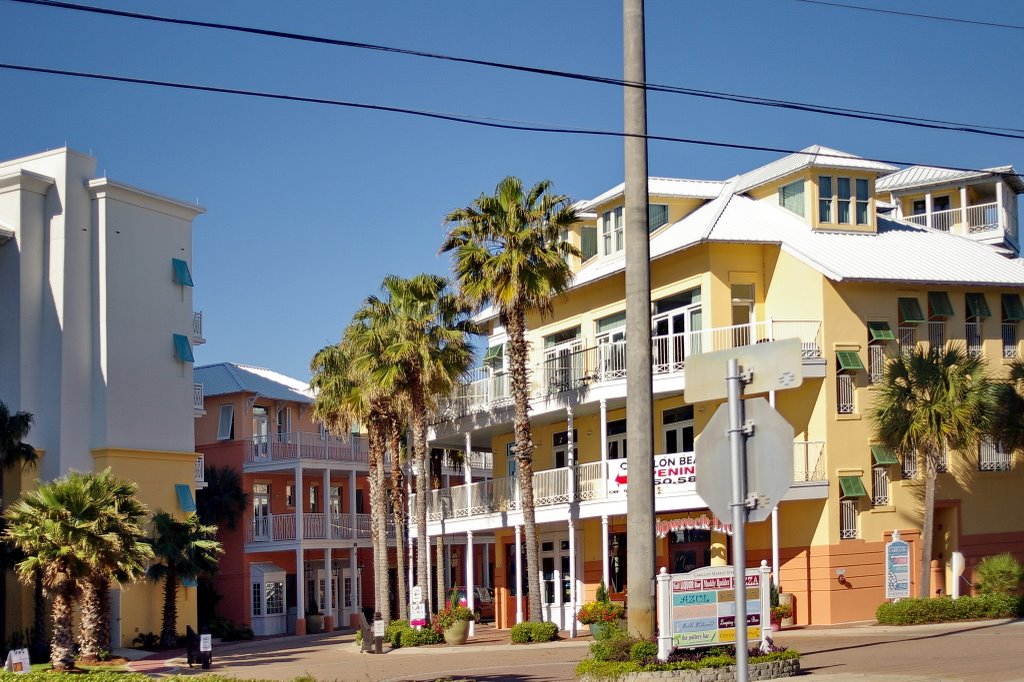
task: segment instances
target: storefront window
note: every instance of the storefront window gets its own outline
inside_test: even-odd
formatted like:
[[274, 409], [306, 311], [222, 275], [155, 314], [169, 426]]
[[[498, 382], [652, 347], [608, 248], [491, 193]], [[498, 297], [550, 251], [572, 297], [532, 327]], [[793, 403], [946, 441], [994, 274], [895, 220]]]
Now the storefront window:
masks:
[[609, 543], [609, 583], [607, 587], [609, 592], [620, 593], [625, 591], [627, 576], [627, 533], [610, 534]]
[[711, 534], [710, 530], [688, 529], [671, 532], [670, 537], [669, 554], [673, 573], [680, 573], [687, 572], [710, 565], [711, 553]]

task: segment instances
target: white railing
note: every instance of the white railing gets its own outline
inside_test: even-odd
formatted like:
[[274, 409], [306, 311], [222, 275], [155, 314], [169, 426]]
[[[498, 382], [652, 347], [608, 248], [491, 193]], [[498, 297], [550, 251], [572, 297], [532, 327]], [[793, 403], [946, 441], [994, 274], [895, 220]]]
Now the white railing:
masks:
[[886, 346], [878, 342], [874, 342], [868, 346], [868, 379], [870, 383], [878, 383], [883, 379], [886, 356]]
[[204, 385], [201, 383], [193, 383], [193, 405], [194, 411], [201, 412], [205, 412], [204, 403]]
[[205, 478], [205, 454], [199, 453], [195, 461], [194, 470], [196, 487], [205, 487], [206, 483]]
[[888, 469], [884, 466], [875, 466], [872, 471], [872, 502], [874, 506], [885, 506], [889, 505], [890, 498], [889, 493], [889, 482]]
[[857, 523], [857, 501], [854, 499], [842, 499], [840, 502], [840, 539], [856, 539], [858, 536]]
[[853, 414], [855, 409], [855, 391], [854, 376], [851, 374], [837, 374], [836, 378], [837, 384], [837, 414]]
[[916, 453], [911, 452], [903, 455], [901, 465], [901, 475], [903, 479], [910, 480], [916, 479], [918, 474], [918, 465]]
[[828, 478], [824, 452], [825, 441], [795, 441], [794, 446], [794, 482], [798, 483], [805, 482], [824, 481]]
[[534, 503], [538, 506], [543, 506], [565, 502], [569, 502], [573, 497], [571, 481], [572, 477], [572, 470], [567, 467], [552, 469], [536, 472], [533, 477], [534, 487]]
[[600, 499], [607, 497], [607, 466], [605, 462], [598, 461], [577, 465], [577, 498], [581, 501]]
[[946, 342], [945, 327], [946, 323], [943, 318], [938, 320], [932, 320], [928, 321], [928, 333], [929, 343], [932, 348], [942, 348]]
[[927, 226], [930, 214], [932, 228], [947, 232], [954, 232], [960, 234], [973, 234], [1000, 229], [1000, 212], [998, 202], [968, 206], [966, 210], [967, 218], [966, 231], [963, 225], [963, 211], [959, 208], [905, 216], [904, 221], [921, 226]]
[[204, 343], [205, 341], [203, 335], [203, 311], [193, 311], [192, 330], [192, 339], [193, 343]]
[[901, 354], [905, 354], [913, 351], [917, 342], [916, 327], [909, 325], [898, 326], [898, 341]]
[[325, 434], [309, 432], [292, 432], [288, 433], [254, 436], [246, 453], [246, 463], [260, 463], [284, 461], [311, 460], [364, 463], [368, 461], [368, 451], [366, 437], [354, 435], [344, 439]]
[[[652, 337], [652, 370], [655, 375], [681, 374], [686, 357], [694, 354], [740, 347], [760, 342], [793, 337], [800, 339], [803, 359], [822, 358], [821, 322], [812, 320], [768, 320], [748, 324], [698, 330]], [[569, 391], [579, 391], [603, 382], [623, 379], [626, 375], [624, 341], [608, 342], [585, 348], [578, 339], [545, 350], [544, 361], [528, 370], [531, 397], [543, 397]], [[462, 384], [448, 397], [440, 402], [433, 421], [456, 418], [509, 405], [511, 401], [510, 384], [507, 373], [494, 373], [490, 368], [481, 367], [470, 371], [468, 380]]]
[[980, 445], [979, 452], [979, 471], [1010, 471], [1012, 464], [1012, 453], [1004, 451], [1002, 447], [985, 442]]
[[978, 321], [970, 321], [966, 323], [966, 329], [967, 351], [969, 356], [977, 358], [982, 356], [983, 349], [982, 340], [982, 323]]
[[968, 233], [972, 234], [1000, 229], [999, 205], [995, 202], [973, 206], [969, 206], [967, 210], [968, 214]]
[[[354, 516], [346, 513], [303, 513], [302, 518], [303, 530], [302, 534], [303, 540], [333, 540], [369, 538], [371, 534], [371, 520], [369, 514], [358, 514]], [[296, 527], [297, 515], [293, 513], [268, 515], [253, 517], [246, 529], [246, 543], [293, 541], [297, 539]], [[393, 519], [388, 518], [386, 527], [389, 540], [395, 538], [395, 530]]]
[[1002, 350], [1002, 354], [1004, 358], [1013, 358], [1017, 357], [1018, 335], [1018, 322], [1003, 322], [1001, 326]]

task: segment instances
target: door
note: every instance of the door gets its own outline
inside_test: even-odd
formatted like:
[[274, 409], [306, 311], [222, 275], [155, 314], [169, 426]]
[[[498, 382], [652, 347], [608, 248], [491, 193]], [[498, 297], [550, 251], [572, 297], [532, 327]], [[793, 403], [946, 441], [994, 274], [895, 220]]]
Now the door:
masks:
[[257, 406], [253, 406], [253, 448], [254, 458], [258, 460], [270, 458], [270, 445], [269, 416], [265, 407]]
[[270, 494], [270, 484], [254, 484], [252, 496], [253, 526], [254, 529], [253, 536], [254, 541], [267, 541], [271, 540]]
[[[571, 600], [572, 582], [575, 578], [572, 574], [569, 547], [570, 543], [566, 536], [549, 535], [541, 539], [540, 563], [541, 567], [541, 592], [542, 610], [544, 619], [554, 623], [561, 629], [568, 629], [571, 619], [575, 617]], [[581, 570], [577, 552], [576, 563], [576, 571]]]
[[619, 328], [601, 334], [597, 337], [598, 351], [598, 360], [599, 380], [604, 381], [624, 377], [626, 372], [626, 365], [625, 328]]
[[654, 366], [656, 373], [676, 372], [681, 370], [686, 356], [702, 352], [702, 345], [699, 333], [702, 327], [702, 307], [698, 304], [679, 308], [656, 316], [652, 319]]

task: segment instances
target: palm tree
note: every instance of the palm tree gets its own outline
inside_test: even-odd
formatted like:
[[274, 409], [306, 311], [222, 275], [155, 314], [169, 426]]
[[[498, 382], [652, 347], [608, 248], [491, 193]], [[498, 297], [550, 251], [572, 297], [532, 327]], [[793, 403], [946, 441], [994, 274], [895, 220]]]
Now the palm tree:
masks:
[[509, 373], [514, 407], [515, 458], [517, 462], [526, 546], [530, 620], [541, 620], [541, 603], [533, 483], [533, 445], [529, 413], [530, 388], [527, 367], [529, 350], [526, 338], [526, 314], [532, 312], [543, 315], [551, 312], [554, 300], [566, 291], [573, 278], [568, 259], [579, 256], [579, 251], [560, 235], [580, 219], [567, 196], [552, 194], [550, 181], [540, 181], [525, 191], [520, 179], [510, 176], [499, 182], [493, 196], [483, 194], [469, 206], [453, 210], [445, 218], [450, 228], [440, 252], [454, 252], [454, 271], [463, 298], [478, 309], [493, 303], [508, 334]]
[[247, 507], [248, 497], [242, 485], [242, 479], [238, 469], [228, 466], [206, 466], [204, 476], [207, 486], [202, 495], [197, 495], [196, 504], [199, 516], [205, 524], [234, 530]]
[[918, 458], [923, 465], [924, 475], [923, 522], [918, 590], [920, 598], [928, 597], [935, 505], [935, 488], [941, 453], [945, 447], [961, 451], [977, 447], [988, 431], [992, 395], [981, 358], [968, 355], [961, 345], [949, 344], [944, 348], [930, 347], [926, 350], [921, 347], [888, 359], [871, 413], [876, 441], [904, 457]]
[[478, 330], [469, 318], [469, 310], [465, 303], [450, 290], [448, 280], [438, 275], [421, 274], [408, 279], [388, 275], [382, 283], [383, 298], [370, 296], [355, 317], [376, 340], [375, 346], [381, 350], [378, 363], [370, 373], [374, 382], [386, 392], [402, 395], [409, 408], [413, 442], [413, 466], [416, 471], [417, 583], [425, 593], [425, 582], [429, 582], [427, 567], [426, 506], [427, 489], [426, 424], [428, 410], [432, 408], [438, 395], [447, 395], [467, 370], [472, 356], [467, 336]]
[[109, 468], [101, 472], [86, 475], [87, 493], [96, 499], [100, 515], [97, 528], [100, 541], [85, 548], [91, 565], [91, 571], [82, 583], [81, 610], [80, 656], [86, 660], [97, 661], [102, 653], [112, 651], [110, 636], [110, 589], [113, 581], [125, 586], [143, 577], [149, 560], [153, 558], [153, 551], [144, 538], [143, 520], [148, 514], [146, 507], [137, 500], [138, 486], [135, 482], [115, 478]]
[[[0, 400], [0, 510], [3, 506], [4, 475], [8, 468], [34, 466], [38, 460], [38, 454], [32, 445], [25, 442], [34, 420], [33, 415], [25, 410], [12, 414], [4, 402]], [[6, 633], [6, 580], [0, 580], [0, 633]], [[0, 576], [6, 576], [8, 563], [5, 556], [0, 553]]]
[[399, 619], [407, 621], [409, 617], [406, 578], [405, 551], [405, 508], [406, 500], [403, 467], [407, 454], [401, 443], [402, 421], [396, 414], [391, 422], [390, 439], [391, 465], [390, 494], [396, 541], [397, 581], [397, 597], [399, 604]]
[[1008, 369], [1008, 375], [1002, 380], [993, 383], [994, 408], [992, 422], [992, 441], [1002, 446], [1004, 452], [1011, 453], [1024, 447], [1024, 361], [1018, 358], [1012, 361]]
[[106, 501], [89, 481], [89, 475], [72, 472], [65, 477], [51, 481], [24, 495], [3, 513], [7, 523], [3, 537], [22, 551], [26, 557], [16, 565], [17, 576], [25, 585], [33, 585], [38, 575], [47, 594], [52, 600], [51, 664], [57, 670], [67, 670], [74, 665], [72, 624], [74, 603], [82, 583], [92, 572], [97, 547], [115, 540], [106, 525]]
[[196, 580], [201, 573], [215, 570], [223, 550], [222, 546], [216, 539], [217, 526], [204, 525], [196, 512], [188, 514], [183, 522], [164, 512], [157, 512], [153, 517], [153, 537], [150, 542], [158, 563], [151, 564], [146, 577], [155, 582], [163, 581], [163, 596], [161, 645], [166, 648], [174, 648], [177, 638], [176, 624], [177, 616], [177, 606], [176, 593], [179, 583], [184, 580]]

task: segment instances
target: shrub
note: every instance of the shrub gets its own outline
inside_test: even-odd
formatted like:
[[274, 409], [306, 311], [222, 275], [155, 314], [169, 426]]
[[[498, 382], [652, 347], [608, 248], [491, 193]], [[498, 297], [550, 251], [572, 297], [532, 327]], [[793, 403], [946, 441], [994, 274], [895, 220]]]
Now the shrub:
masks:
[[657, 657], [658, 651], [658, 646], [655, 642], [648, 640], [642, 640], [633, 644], [630, 649], [629, 660], [644, 665], [654, 662]]
[[1007, 594], [1015, 592], [1019, 588], [1024, 572], [1021, 564], [1010, 552], [985, 557], [978, 564], [975, 570], [975, 587], [982, 594]]
[[876, 619], [880, 624], [895, 625], [908, 625], [968, 620], [984, 618], [1012, 618], [1024, 615], [1024, 597], [1004, 594], [984, 594], [973, 597], [965, 596], [954, 600], [949, 598], [919, 599], [903, 599], [897, 602], [881, 604], [876, 611]]
[[557, 638], [558, 628], [554, 623], [548, 622], [524, 622], [513, 626], [510, 635], [511, 642], [515, 644], [520, 644], [534, 642], [546, 642]]
[[158, 647], [160, 642], [160, 635], [152, 632], [148, 632], [146, 633], [141, 633], [132, 640], [132, 645], [142, 649], [154, 649]]
[[529, 643], [531, 640], [531, 622], [522, 622], [513, 626], [510, 633], [510, 639], [513, 644], [518, 644]]
[[625, 616], [625, 608], [620, 604], [608, 601], [594, 601], [584, 603], [580, 608], [577, 615], [577, 620], [583, 624], [604, 623], [617, 621]]
[[606, 586], [603, 579], [601, 579], [598, 586], [595, 597], [595, 601], [600, 602], [610, 602]]
[[394, 646], [400, 646], [400, 635], [403, 630], [411, 628], [408, 621], [399, 619], [389, 621], [385, 629], [384, 640]]
[[[584, 659], [576, 666], [576, 675], [598, 678], [614, 679], [628, 673], [682, 670], [694, 670], [706, 668], [718, 668], [735, 664], [735, 659], [731, 654], [732, 646], [699, 650], [681, 650], [674, 653], [667, 662], [658, 662], [654, 660], [644, 664], [634, 660], [616, 661], [593, 658]], [[800, 658], [796, 651], [777, 648], [767, 653], [762, 653], [755, 648], [749, 652], [749, 663], [762, 663]], [[594, 643], [606, 646], [610, 641]], [[591, 645], [592, 653], [595, 647]]]
[[[393, 620], [386, 627], [383, 639], [391, 644], [392, 648], [411, 647], [440, 643], [443, 639], [442, 635], [429, 628], [424, 628], [417, 630], [404, 620]], [[361, 631], [357, 629], [356, 636], [357, 642], [361, 643]]]
[[219, 638], [225, 642], [244, 640], [250, 640], [254, 638], [254, 632], [247, 626], [239, 625], [230, 619], [222, 616], [215, 615], [210, 618], [209, 625], [210, 634], [214, 637]]

